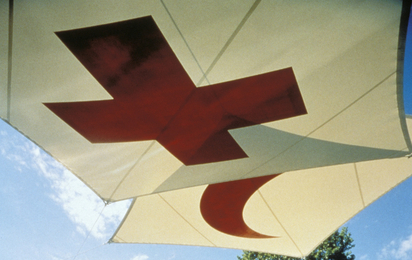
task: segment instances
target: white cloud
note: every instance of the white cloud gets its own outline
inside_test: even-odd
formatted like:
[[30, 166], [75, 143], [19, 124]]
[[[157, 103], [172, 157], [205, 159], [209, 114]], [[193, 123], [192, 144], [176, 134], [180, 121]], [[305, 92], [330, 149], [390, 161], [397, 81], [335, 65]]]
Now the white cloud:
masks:
[[132, 258], [131, 260], [145, 260], [149, 259], [149, 256], [148, 256], [144, 254], [138, 254], [138, 255]]
[[54, 260], [65, 260], [62, 258], [58, 257], [51, 255], [50, 254], [51, 259]]
[[1, 150], [0, 148], [1, 155], [7, 159], [12, 161], [15, 162], [15, 168], [21, 172], [22, 171], [22, 167], [27, 167], [26, 161], [24, 156], [25, 154], [25, 149], [24, 144], [17, 139], [16, 136], [10, 135], [5, 131], [2, 131], [0, 140], [0, 144]]
[[176, 255], [173, 251], [172, 255], [167, 259], [170, 260], [177, 258], [176, 257]]
[[50, 196], [60, 204], [69, 217], [77, 226], [77, 230], [81, 233], [86, 234], [91, 230], [90, 234], [96, 238], [104, 239], [113, 232], [122, 219], [127, 210], [131, 202], [120, 202], [111, 204], [105, 207], [104, 203], [95, 193], [76, 177], [62, 166], [40, 150], [39, 148], [34, 146], [30, 151], [36, 164], [44, 176], [51, 181], [52, 187], [55, 193]]
[[363, 255], [358, 259], [363, 260], [368, 260], [369, 258], [370, 257], [366, 254], [367, 255]]
[[90, 235], [99, 239], [108, 239], [121, 221], [131, 202], [127, 201], [114, 203], [109, 205], [104, 208], [104, 203], [96, 194], [75, 176], [38, 147], [32, 143], [24, 139], [20, 139], [16, 136], [6, 138], [1, 138], [0, 143], [2, 148], [1, 152], [6, 158], [15, 162], [15, 167], [19, 170], [23, 167], [33, 169], [49, 181], [52, 190], [50, 197], [61, 206], [64, 211], [71, 221], [76, 224], [77, 231], [85, 235], [90, 232]]
[[378, 255], [378, 259], [384, 260], [387, 259], [396, 259], [405, 260], [412, 259], [412, 236], [411, 234], [408, 238], [399, 240], [397, 241], [392, 241], [382, 249], [380, 253]]

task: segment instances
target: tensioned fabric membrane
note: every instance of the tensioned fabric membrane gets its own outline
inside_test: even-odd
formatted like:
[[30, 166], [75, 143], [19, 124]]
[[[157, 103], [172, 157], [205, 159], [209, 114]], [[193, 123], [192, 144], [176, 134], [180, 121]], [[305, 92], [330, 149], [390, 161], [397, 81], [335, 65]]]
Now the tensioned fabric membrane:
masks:
[[9, 6], [1, 2], [0, 51], [1, 65], [0, 116], [67, 167], [106, 202], [134, 198], [131, 209], [110, 241], [132, 243], [160, 243], [238, 248], [300, 257], [306, 255], [351, 217], [411, 175], [411, 163], [407, 156], [412, 150], [402, 100], [403, 51], [410, 8], [409, 1], [228, 1], [58, 1], [11, 1]]

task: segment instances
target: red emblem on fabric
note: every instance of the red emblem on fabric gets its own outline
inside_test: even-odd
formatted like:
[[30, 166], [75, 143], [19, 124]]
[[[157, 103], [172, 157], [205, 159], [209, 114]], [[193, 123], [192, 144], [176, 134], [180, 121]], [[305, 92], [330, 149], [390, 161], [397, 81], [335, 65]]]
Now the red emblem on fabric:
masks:
[[77, 58], [114, 99], [110, 100], [57, 103], [46, 103], [45, 105], [80, 134], [93, 143], [124, 142], [150, 140], [156, 140], [186, 165], [192, 165], [244, 158], [248, 156], [228, 132], [229, 130], [306, 114], [306, 110], [292, 69], [288, 68], [268, 73], [199, 88], [194, 85], [151, 17], [145, 17], [136, 19], [104, 25], [55, 33]]
[[273, 238], [273, 236], [268, 236], [257, 232], [248, 227], [243, 218], [243, 210], [248, 200], [260, 187], [277, 176], [279, 174], [253, 178], [209, 185], [204, 192], [201, 200], [200, 207], [202, 215], [207, 223], [214, 228], [224, 233], [231, 235], [248, 238]]

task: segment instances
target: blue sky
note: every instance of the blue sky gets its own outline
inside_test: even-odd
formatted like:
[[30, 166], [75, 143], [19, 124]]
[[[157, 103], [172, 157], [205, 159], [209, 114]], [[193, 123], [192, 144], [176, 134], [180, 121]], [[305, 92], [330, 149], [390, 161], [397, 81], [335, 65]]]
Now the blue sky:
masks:
[[[0, 209], [0, 255], [3, 260], [19, 259], [50, 260], [89, 259], [148, 260], [195, 259], [206, 260], [234, 259], [243, 252], [239, 250], [178, 246], [126, 244], [106, 244], [120, 222], [130, 202], [115, 203], [105, 207], [102, 201], [72, 174], [0, 119], [0, 194], [3, 199]], [[398, 186], [345, 224], [351, 233], [356, 245], [353, 251], [359, 260], [412, 259], [412, 177]], [[410, 22], [405, 59], [405, 106], [407, 114], [412, 114], [412, 22]]]
[[125, 244], [106, 244], [126, 212], [129, 202], [114, 203], [104, 208], [103, 202], [87, 187], [71, 173], [31, 142], [0, 119], [0, 174], [1, 178], [0, 187], [0, 194], [4, 199], [0, 209], [0, 258], [4, 260], [19, 259], [49, 260], [90, 259], [152, 260], [161, 259], [234, 259], [242, 251], [236, 250], [178, 246]]

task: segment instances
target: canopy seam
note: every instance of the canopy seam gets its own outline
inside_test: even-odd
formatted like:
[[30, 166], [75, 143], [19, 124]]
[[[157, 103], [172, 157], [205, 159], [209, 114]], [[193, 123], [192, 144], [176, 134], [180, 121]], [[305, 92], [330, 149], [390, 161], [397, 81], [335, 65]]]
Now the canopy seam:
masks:
[[260, 4], [261, 0], [256, 0], [244, 17], [241, 21], [220, 51], [212, 62], [211, 64], [204, 74], [204, 75], [200, 80], [197, 85], [199, 85], [206, 79], [208, 82], [210, 84], [206, 77], [211, 71], [222, 56], [232, 42], [244, 25], [251, 15], [255, 10], [259, 4]]
[[[172, 22], [177, 30], [179, 34], [183, 40], [191, 55], [195, 61], [201, 72], [204, 78], [206, 78], [206, 82], [207, 81], [209, 85], [210, 83], [206, 77], [205, 73], [202, 68], [200, 64], [192, 50], [189, 45], [187, 41], [177, 24], [170, 12], [163, 0], [160, 0], [160, 1], [165, 9]], [[197, 84], [196, 86], [198, 86]]]
[[289, 233], [284, 226], [279, 220], [278, 218], [272, 209], [269, 205], [267, 201], [265, 199], [260, 190], [259, 188], [258, 192], [260, 196], [272, 214], [276, 220], [292, 242], [295, 246], [301, 255], [301, 257], [305, 257], [304, 256], [302, 252], [297, 244]]
[[208, 68], [205, 73], [202, 68], [194, 53], [190, 47], [188, 43], [169, 10], [163, 0], [160, 0], [165, 9], [177, 30], [184, 42], [186, 46], [189, 50], [197, 65], [201, 71], [203, 75], [196, 85], [197, 87], [201, 85], [204, 80], [206, 80], [209, 86], [211, 84], [207, 77], [208, 75], [222, 56], [244, 25], [248, 19], [257, 7], [262, 0], [256, 0], [254, 3], [245, 15], [239, 24], [224, 45], [217, 55]]
[[126, 174], [123, 177], [116, 187], [113, 191], [111, 195], [107, 201], [108, 202], [110, 202], [112, 199], [114, 195], [120, 187], [121, 185], [130, 174], [132, 171], [136, 166], [148, 152], [153, 146], [155, 144], [155, 140], [151, 142], [151, 143], [143, 153], [136, 161]]
[[359, 177], [357, 168], [356, 163], [353, 163], [355, 172], [355, 174], [357, 181], [359, 192], [362, 202], [363, 208], [365, 208], [365, 206], [366, 208], [365, 203], [361, 187]]
[[291, 149], [299, 143], [317, 131], [328, 123], [347, 110], [355, 104], [366, 96], [371, 92], [382, 84], [391, 77], [396, 74], [396, 71], [391, 73], [386, 77], [378, 83], [355, 100], [340, 111], [327, 120], [323, 123], [307, 134], [307, 135], [303, 136], [293, 144], [281, 152], [269, 159], [253, 169], [248, 172], [242, 176], [242, 178], [246, 176], [257, 169], [265, 165], [275, 158], [276, 158], [285, 153], [289, 150]]
[[172, 209], [190, 226], [198, 233], [208, 241], [214, 246], [217, 246], [212, 241], [203, 234], [195, 227], [181, 214], [160, 194], [156, 194]]
[[12, 67], [12, 59], [13, 39], [13, 28], [14, 8], [14, 0], [9, 0], [9, 12], [8, 23], [9, 21], [8, 28], [8, 62], [7, 67], [8, 65], [7, 72], [7, 100], [6, 117], [8, 122], [10, 122], [10, 118], [11, 98], [11, 87]]

